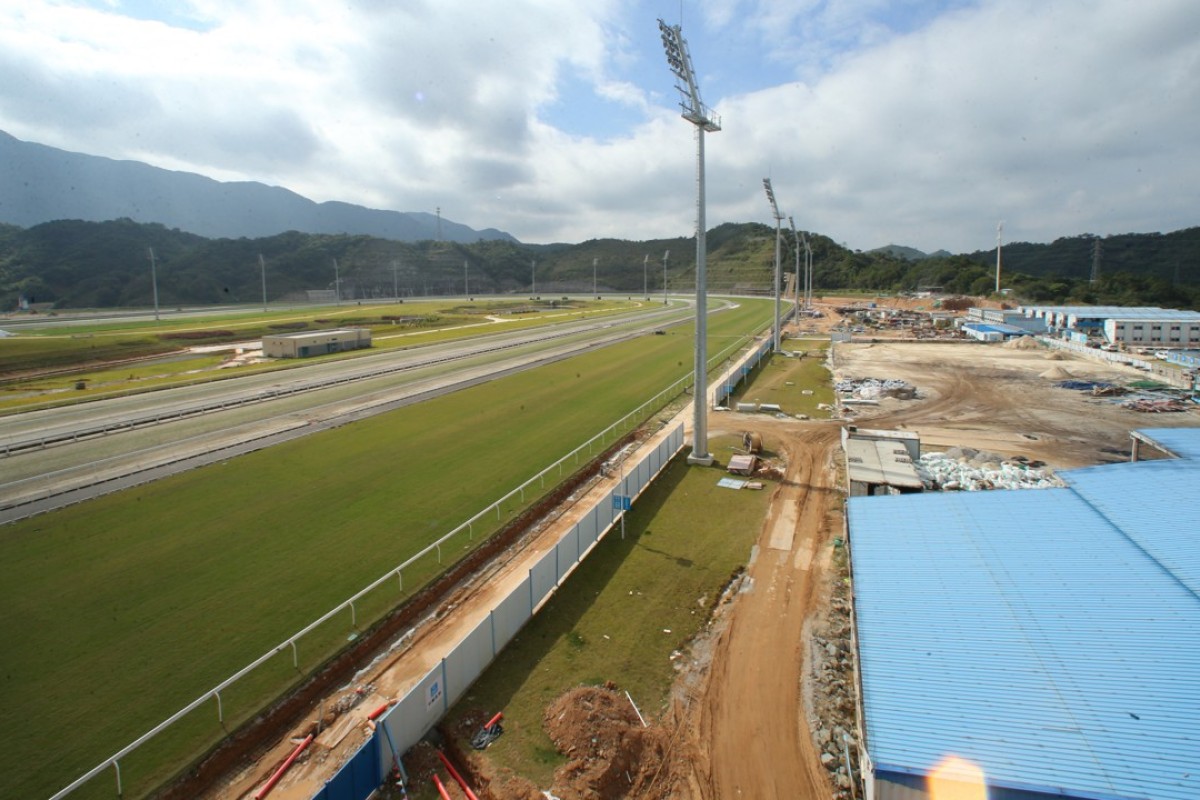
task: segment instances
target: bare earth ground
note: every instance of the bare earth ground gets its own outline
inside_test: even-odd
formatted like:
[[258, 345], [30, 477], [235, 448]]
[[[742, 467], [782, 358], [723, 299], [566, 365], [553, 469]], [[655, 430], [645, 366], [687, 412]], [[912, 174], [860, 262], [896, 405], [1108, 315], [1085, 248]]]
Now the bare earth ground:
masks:
[[[774, 797], [817, 798], [850, 797], [840, 738], [846, 732], [854, 749], [852, 661], [848, 646], [848, 602], [843, 560], [834, 540], [844, 533], [838, 438], [841, 421], [802, 421], [726, 413], [712, 416], [710, 427], [730, 432], [757, 430], [784, 470], [746, 572], [719, 607], [707, 634], [692, 645], [690, 668], [679, 677], [670, 709], [645, 736], [654, 757], [637, 764], [621, 762], [627, 783], [611, 780], [600, 794], [571, 791], [569, 796], [729, 799]], [[863, 426], [918, 431], [925, 449], [965, 446], [1044, 461], [1053, 468], [1067, 468], [1127, 459], [1131, 428], [1196, 424], [1196, 413], [1146, 415], [1057, 386], [1040, 374], [1056, 366], [1079, 378], [1127, 380], [1142, 377], [1137, 371], [1072, 357], [1048, 358], [1048, 352], [969, 343], [879, 342], [836, 346], [835, 377], [902, 378], [917, 387], [917, 400], [884, 399], [878, 407], [858, 407], [853, 421]], [[424, 626], [401, 652], [383, 658], [359, 676], [362, 696], [349, 691], [327, 701], [325, 731], [271, 796], [307, 800], [368, 734], [366, 713], [414, 682], [433, 664], [420, 653], [434, 642], [453, 643], [476, 622], [469, 609], [490, 607], [490, 589], [467, 590], [436, 623]], [[294, 746], [286, 739], [205, 797], [238, 798], [251, 794]], [[614, 736], [627, 738], [635, 722], [598, 713], [608, 701], [599, 693], [575, 698], [580, 713], [567, 717], [585, 742], [589, 725], [620, 729]], [[506, 576], [524, 577], [522, 565], [501, 565], [486, 584], [503, 593]], [[617, 776], [612, 755], [592, 750], [593, 773]], [[528, 788], [491, 784], [491, 797], [529, 797]], [[542, 548], [535, 537], [527, 552], [536, 555]], [[817, 327], [827, 328], [837, 317], [827, 316]], [[340, 716], [327, 710], [340, 703]]]

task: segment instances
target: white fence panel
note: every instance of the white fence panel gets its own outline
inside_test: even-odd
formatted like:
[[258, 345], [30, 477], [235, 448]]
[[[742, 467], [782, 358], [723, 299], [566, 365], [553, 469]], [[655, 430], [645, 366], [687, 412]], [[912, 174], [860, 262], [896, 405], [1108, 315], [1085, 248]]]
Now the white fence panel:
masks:
[[581, 519], [577, 526], [579, 532], [580, 546], [581, 552], [585, 551], [596, 539], [598, 534], [597, 521], [597, 511], [593, 508]]
[[445, 659], [446, 675], [446, 690], [449, 704], [456, 702], [491, 662], [494, 656], [492, 615], [488, 616], [448, 654]]
[[442, 665], [440, 661], [416, 686], [379, 720], [379, 724], [387, 726], [393, 743], [401, 753], [416, 744], [427, 731], [435, 725], [446, 710], [445, 684]]
[[530, 571], [531, 588], [530, 593], [535, 608], [553, 590], [557, 583], [558, 576], [557, 559], [557, 549], [551, 549]]
[[536, 602], [531, 600], [530, 583], [528, 578], [511, 594], [498, 604], [491, 614], [496, 652], [501, 650], [532, 615], [532, 609]]
[[573, 527], [556, 547], [557, 553], [557, 582], [561, 582], [569, 570], [573, 568], [579, 557], [578, 537]]

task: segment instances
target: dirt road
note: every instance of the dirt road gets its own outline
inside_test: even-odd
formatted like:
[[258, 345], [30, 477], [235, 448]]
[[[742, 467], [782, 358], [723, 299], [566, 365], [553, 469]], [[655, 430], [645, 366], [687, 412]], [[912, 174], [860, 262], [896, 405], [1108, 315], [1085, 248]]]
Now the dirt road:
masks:
[[761, 433], [766, 447], [786, 460], [787, 470], [776, 491], [736, 601], [715, 628], [711, 663], [677, 724], [685, 738], [672, 765], [674, 796], [705, 799], [780, 797], [805, 799], [831, 797], [831, 788], [813, 741], [802, 695], [801, 677], [805, 672], [808, 621], [822, 608], [831, 537], [841, 529], [839, 496], [832, 461], [838, 439], [838, 423], [800, 423], [737, 415], [723, 415], [718, 422]]

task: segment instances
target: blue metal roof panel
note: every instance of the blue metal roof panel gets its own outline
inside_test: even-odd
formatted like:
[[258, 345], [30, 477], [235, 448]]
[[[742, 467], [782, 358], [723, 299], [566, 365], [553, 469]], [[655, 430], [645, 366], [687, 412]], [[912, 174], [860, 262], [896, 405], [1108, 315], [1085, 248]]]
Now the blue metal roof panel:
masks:
[[1200, 546], [1197, 542], [1196, 528], [1200, 518], [1200, 463], [1170, 459], [1086, 468], [1059, 473], [1072, 490], [1104, 516], [1178, 581], [1200, 597]]
[[1200, 462], [1200, 428], [1194, 427], [1180, 427], [1178, 428], [1155, 428], [1139, 429], [1137, 433], [1158, 442], [1180, 457]]
[[994, 785], [1091, 797], [1161, 798], [1167, 800], [1200, 797], [1200, 605], [1196, 596], [1172, 579], [1144, 552], [1071, 489], [1051, 489], [1038, 492], [999, 492], [852, 498], [849, 502], [855, 599], [868, 750], [880, 770], [926, 772], [953, 753], [980, 764]]

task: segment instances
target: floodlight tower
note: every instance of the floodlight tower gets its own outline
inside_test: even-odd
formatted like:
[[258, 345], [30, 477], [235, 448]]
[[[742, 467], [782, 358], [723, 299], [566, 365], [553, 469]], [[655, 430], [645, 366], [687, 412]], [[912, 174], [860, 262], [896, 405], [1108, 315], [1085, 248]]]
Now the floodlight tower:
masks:
[[995, 291], [998, 295], [1000, 291], [1001, 256], [1003, 221], [997, 224], [996, 270], [995, 283]]
[[805, 268], [805, 291], [804, 308], [811, 312], [813, 304], [813, 270], [811, 240], [807, 239], [807, 235], [802, 235], [805, 252], [806, 267]]
[[802, 249], [800, 237], [796, 230], [793, 217], [789, 215], [788, 219], [793, 236], [795, 247], [795, 275], [794, 294], [797, 314], [802, 308], [800, 300], [801, 294], [800, 254]]
[[536, 259], [531, 259], [531, 297], [536, 296]]
[[774, 274], [774, 317], [773, 340], [773, 352], [779, 352], [781, 348], [781, 323], [780, 319], [781, 291], [781, 236], [780, 229], [783, 216], [779, 210], [773, 190], [770, 178], [764, 178], [763, 183], [767, 197], [770, 203], [776, 224]]
[[649, 256], [647, 253], [644, 257], [644, 281], [643, 294], [644, 298], [648, 300], [648, 264]]
[[597, 281], [597, 270], [598, 258], [593, 258], [593, 296], [598, 298]]
[[697, 146], [697, 214], [696, 237], [696, 310], [693, 447], [688, 463], [709, 465], [713, 460], [708, 451], [707, 432], [708, 391], [707, 376], [707, 340], [705, 180], [704, 133], [721, 131], [720, 119], [707, 108], [702, 102], [687, 44], [681, 33], [681, 26], [669, 26], [660, 18], [658, 22], [668, 64], [677, 81], [676, 87], [680, 95], [681, 116], [695, 126]]

